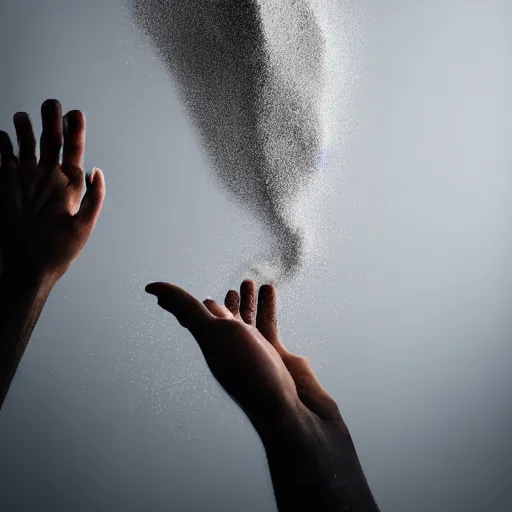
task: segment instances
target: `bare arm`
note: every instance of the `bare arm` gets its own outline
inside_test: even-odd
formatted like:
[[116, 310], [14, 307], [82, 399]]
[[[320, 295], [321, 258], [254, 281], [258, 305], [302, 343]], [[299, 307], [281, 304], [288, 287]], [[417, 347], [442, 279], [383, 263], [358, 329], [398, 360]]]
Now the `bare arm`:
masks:
[[145, 289], [158, 297], [158, 303], [173, 314], [184, 327], [188, 328], [197, 341], [214, 376], [245, 412], [258, 433], [265, 448], [279, 512], [313, 511], [318, 512], [350, 511], [355, 512], [376, 512], [378, 509], [365, 478], [349, 433], [336, 404], [319, 383], [306, 358], [293, 355], [280, 343], [277, 329], [275, 289], [267, 285], [260, 288], [257, 306], [254, 285], [251, 281], [243, 281], [240, 294], [232, 290], [227, 293], [224, 306], [207, 299], [203, 304], [178, 287], [165, 283], [153, 283]]
[[379, 511], [368, 485], [349, 434], [344, 426], [335, 422], [322, 422], [318, 424], [319, 419], [306, 415], [297, 415], [294, 422], [285, 428], [278, 428], [269, 433], [260, 434], [266, 453], [278, 507], [281, 512], [294, 511]]
[[16, 282], [12, 276], [5, 276], [0, 282], [0, 304], [2, 304], [0, 316], [0, 407], [4, 401], [13, 378], [51, 289], [48, 283], [28, 283]]
[[[83, 157], [85, 142], [85, 118], [80, 111], [71, 111], [63, 119], [59, 102], [50, 99], [42, 105], [43, 132], [41, 138], [39, 163], [36, 158], [36, 142], [28, 114], [21, 112], [14, 115], [20, 155], [16, 156], [7, 132], [0, 132], [0, 243], [1, 255], [0, 294], [0, 408], [4, 401], [13, 378], [45, 303], [54, 285], [66, 271], [85, 245], [99, 216], [105, 190], [102, 172], [96, 169], [86, 180], [87, 191], [83, 199]], [[60, 161], [60, 151], [64, 140], [62, 165]]]

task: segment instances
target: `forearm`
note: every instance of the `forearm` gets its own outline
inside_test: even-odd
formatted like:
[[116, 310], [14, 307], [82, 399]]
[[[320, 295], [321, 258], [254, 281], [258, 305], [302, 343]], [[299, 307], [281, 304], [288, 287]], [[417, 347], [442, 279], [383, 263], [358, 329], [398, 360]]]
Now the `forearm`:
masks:
[[260, 432], [266, 452], [279, 512], [313, 511], [318, 512], [350, 511], [357, 512], [378, 512], [378, 508], [373, 498], [365, 478], [349, 434], [344, 425], [333, 423], [329, 425], [324, 424], [318, 429], [317, 418], [307, 415], [302, 415], [296, 421], [272, 431]]
[[15, 373], [29, 341], [32, 333], [53, 285], [52, 281], [47, 279], [28, 280], [13, 273], [3, 275], [0, 281], [0, 407], [2, 406]]

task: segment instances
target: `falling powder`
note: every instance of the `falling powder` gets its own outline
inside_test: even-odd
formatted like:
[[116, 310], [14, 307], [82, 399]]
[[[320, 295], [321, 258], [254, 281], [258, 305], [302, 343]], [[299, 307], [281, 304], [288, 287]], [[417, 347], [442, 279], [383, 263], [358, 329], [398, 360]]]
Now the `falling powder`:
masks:
[[325, 39], [312, 6], [308, 0], [135, 0], [131, 11], [137, 25], [148, 34], [156, 50], [170, 72], [183, 102], [223, 188], [243, 205], [250, 208], [267, 226], [275, 241], [275, 258], [269, 262], [261, 262], [253, 269], [276, 281], [290, 278], [302, 267], [306, 256], [305, 240], [307, 228], [297, 213], [297, 202], [321, 167], [318, 163], [325, 159], [321, 105], [325, 82]]

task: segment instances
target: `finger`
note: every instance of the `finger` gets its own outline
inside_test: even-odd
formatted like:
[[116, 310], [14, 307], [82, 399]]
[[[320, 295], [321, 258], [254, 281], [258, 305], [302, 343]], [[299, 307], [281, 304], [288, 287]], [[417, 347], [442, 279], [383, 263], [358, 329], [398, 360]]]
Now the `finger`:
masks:
[[85, 146], [85, 139], [86, 131], [85, 116], [81, 111], [73, 110], [68, 113], [64, 118], [64, 140], [62, 168], [62, 172], [68, 177], [70, 186], [81, 190], [83, 183], [83, 161]]
[[14, 153], [14, 149], [9, 135], [5, 131], [0, 131], [0, 163], [2, 168], [8, 168], [16, 167], [17, 163], [17, 160]]
[[278, 336], [276, 306], [276, 295], [274, 287], [270, 285], [264, 285], [259, 288], [256, 322], [256, 327], [260, 332], [276, 349], [279, 345]]
[[43, 127], [40, 143], [40, 148], [41, 156], [40, 160], [42, 165], [49, 166], [57, 165], [59, 161], [60, 152], [62, 145], [62, 111], [60, 103], [56, 100], [46, 100], [43, 104], [41, 108], [42, 123]]
[[241, 285], [240, 292], [240, 315], [243, 321], [248, 324], [252, 325], [254, 323], [255, 303], [255, 286], [253, 280], [244, 280]]
[[229, 310], [223, 306], [218, 304], [212, 299], [206, 299], [202, 302], [208, 310], [215, 316], [218, 318], [222, 318], [227, 319], [234, 317]]
[[19, 151], [19, 164], [22, 171], [35, 169], [37, 164], [36, 151], [36, 140], [31, 121], [28, 114], [24, 112], [18, 112], [13, 116], [13, 120], [15, 127], [18, 141]]
[[[206, 307], [201, 302], [184, 290], [170, 283], [156, 282], [147, 285], [145, 289], [146, 292], [156, 296], [158, 299], [158, 304], [164, 309], [173, 314], [181, 325], [186, 328], [196, 337], [214, 317]], [[196, 338], [199, 343], [201, 341]]]
[[105, 195], [105, 185], [103, 173], [100, 169], [94, 168], [90, 176], [86, 178], [87, 190], [83, 198], [78, 212], [75, 217], [77, 222], [87, 226], [92, 230], [96, 223], [99, 216]]
[[234, 317], [239, 318], [240, 316], [239, 312], [240, 302], [240, 298], [238, 293], [234, 290], [229, 290], [226, 295], [224, 303], [226, 308], [229, 310]]
[[5, 131], [0, 131], [0, 196], [3, 207], [7, 205], [16, 205], [20, 206], [21, 196], [17, 174], [18, 160], [14, 153], [14, 149], [9, 135]]

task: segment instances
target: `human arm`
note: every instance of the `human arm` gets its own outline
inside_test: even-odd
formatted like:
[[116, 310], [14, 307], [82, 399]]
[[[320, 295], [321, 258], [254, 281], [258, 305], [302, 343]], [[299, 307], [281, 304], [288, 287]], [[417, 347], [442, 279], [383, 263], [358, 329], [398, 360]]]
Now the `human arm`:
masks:
[[[20, 151], [17, 157], [7, 132], [0, 131], [0, 242], [1, 258], [0, 281], [0, 408], [3, 403], [15, 373], [43, 307], [54, 285], [64, 274], [85, 245], [97, 221], [105, 193], [103, 174], [96, 168], [86, 180], [87, 191], [83, 198], [83, 157], [85, 145], [85, 117], [80, 111], [71, 111], [63, 119], [60, 104], [55, 100], [47, 100], [42, 107], [43, 130], [41, 137], [39, 163], [36, 157], [36, 142], [30, 120], [26, 113], [20, 112], [13, 117]], [[60, 152], [63, 145], [62, 163], [60, 163]]]
[[295, 355], [286, 350], [278, 338], [275, 289], [267, 285], [260, 288], [257, 306], [254, 285], [251, 281], [243, 281], [240, 294], [232, 290], [227, 293], [224, 306], [207, 299], [203, 304], [178, 287], [165, 283], [152, 283], [145, 290], [157, 296], [159, 305], [174, 314], [180, 323], [190, 331], [197, 341], [214, 376], [245, 412], [262, 440], [266, 453], [278, 507], [281, 512], [314, 511], [322, 512], [341, 511], [374, 512], [378, 509], [365, 478], [349, 433], [336, 404], [319, 383], [306, 359]]

